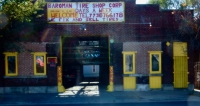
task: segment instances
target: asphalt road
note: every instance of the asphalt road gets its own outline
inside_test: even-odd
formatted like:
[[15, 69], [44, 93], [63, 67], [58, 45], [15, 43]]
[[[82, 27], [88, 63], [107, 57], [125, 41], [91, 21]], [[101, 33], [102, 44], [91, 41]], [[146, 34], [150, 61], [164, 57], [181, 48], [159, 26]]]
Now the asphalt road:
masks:
[[184, 101], [180, 101], [178, 102], [158, 102], [142, 103], [112, 103], [104, 104], [106, 103], [98, 104], [49, 104], [43, 105], [45, 104], [35, 105], [16, 105], [18, 104], [14, 105], [2, 105], [0, 104], [2, 106], [198, 106], [200, 105], [200, 101], [198, 102], [190, 102]]

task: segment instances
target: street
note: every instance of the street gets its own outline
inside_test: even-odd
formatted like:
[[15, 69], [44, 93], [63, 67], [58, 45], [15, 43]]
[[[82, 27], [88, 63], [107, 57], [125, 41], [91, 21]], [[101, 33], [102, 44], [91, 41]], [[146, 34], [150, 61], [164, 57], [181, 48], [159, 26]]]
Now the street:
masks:
[[27, 105], [29, 104], [23, 105], [18, 104], [14, 105], [0, 105], [3, 106], [40, 106], [38, 105], [45, 106], [70, 106], [68, 105], [73, 106], [95, 106], [93, 105], [98, 106], [197, 106], [197, 104], [200, 104], [200, 100], [199, 102], [193, 102], [183, 101], [180, 101], [176, 102], [152, 102], [136, 103], [107, 103], [89, 104], [90, 103], [86, 104], [45, 104], [47, 105], [43, 104], [36, 104], [32, 105], [34, 104]]

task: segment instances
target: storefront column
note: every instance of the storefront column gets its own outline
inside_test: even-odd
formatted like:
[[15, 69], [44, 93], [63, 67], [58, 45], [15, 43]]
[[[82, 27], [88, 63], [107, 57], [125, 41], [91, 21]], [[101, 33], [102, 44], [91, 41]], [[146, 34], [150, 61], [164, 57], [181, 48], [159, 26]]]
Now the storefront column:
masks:
[[61, 66], [59, 66], [57, 67], [57, 71], [58, 85], [58, 92], [65, 92], [65, 89], [63, 85], [62, 84], [62, 71]]
[[113, 66], [110, 66], [109, 69], [109, 85], [107, 87], [107, 91], [109, 92], [113, 92], [114, 90], [114, 86], [113, 79], [114, 81], [113, 74]]

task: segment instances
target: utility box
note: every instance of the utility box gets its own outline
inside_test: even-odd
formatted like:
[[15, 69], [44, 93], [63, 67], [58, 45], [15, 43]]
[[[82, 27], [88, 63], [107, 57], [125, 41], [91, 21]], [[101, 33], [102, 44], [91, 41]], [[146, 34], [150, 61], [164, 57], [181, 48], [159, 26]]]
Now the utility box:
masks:
[[99, 77], [99, 69], [100, 71], [99, 65], [83, 65], [83, 76], [86, 77]]

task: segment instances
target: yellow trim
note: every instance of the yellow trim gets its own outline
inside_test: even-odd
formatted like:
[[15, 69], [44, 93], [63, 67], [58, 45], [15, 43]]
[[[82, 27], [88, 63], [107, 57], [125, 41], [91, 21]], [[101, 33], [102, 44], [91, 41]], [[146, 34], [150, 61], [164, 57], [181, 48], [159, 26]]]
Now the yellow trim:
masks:
[[187, 42], [173, 42], [173, 56], [187, 56]]
[[[161, 57], [162, 51], [148, 51], [149, 55], [149, 65], [150, 63], [149, 68], [150, 68], [149, 71], [150, 69], [150, 74], [161, 74], [162, 72], [162, 55]], [[150, 76], [149, 79], [150, 88], [153, 89], [158, 89], [162, 88], [162, 77], [160, 76]], [[152, 55], [154, 55], [155, 54], [159, 56], [158, 62], [159, 64], [159, 69], [157, 70], [152, 70], [152, 62], [151, 58], [152, 60]]]
[[[149, 55], [149, 62], [150, 66], [149, 69], [150, 67], [149, 71], [150, 69], [150, 74], [161, 74], [162, 72], [162, 59], [161, 55], [162, 51], [148, 51]], [[152, 63], [151, 59], [153, 54], [155, 54], [159, 55], [159, 61], [158, 59], [159, 63], [159, 70], [154, 70], [153, 72], [152, 67]]]
[[61, 66], [58, 66], [57, 69], [57, 78], [58, 88], [58, 92], [64, 92], [65, 90], [65, 89], [62, 83], [62, 70]]
[[[138, 52], [134, 51], [124, 51], [122, 52], [123, 56], [123, 73], [126, 74], [134, 74], [135, 72], [135, 65], [136, 67], [135, 62], [136, 64], [135, 58], [135, 54]], [[124, 57], [127, 55], [133, 55], [132, 62], [132, 64], [133, 68], [131, 72], [126, 72], [126, 61], [125, 63], [126, 58]]]
[[125, 90], [134, 90], [136, 87], [136, 77], [123, 77], [123, 86]]
[[[5, 75], [8, 76], [17, 76], [18, 74], [18, 53], [16, 52], [3, 52], [4, 55], [5, 53]], [[16, 65], [15, 73], [8, 73], [8, 61], [7, 57], [10, 56], [14, 56], [15, 58], [15, 67]]]
[[[33, 52], [30, 54], [33, 54], [34, 70], [34, 75], [46, 75], [46, 56], [47, 52]], [[36, 66], [36, 56], [43, 56], [44, 58], [44, 73], [37, 73]]]
[[162, 77], [160, 76], [150, 76], [149, 78], [149, 82], [150, 84], [149, 85], [151, 89], [158, 89], [162, 88]]

